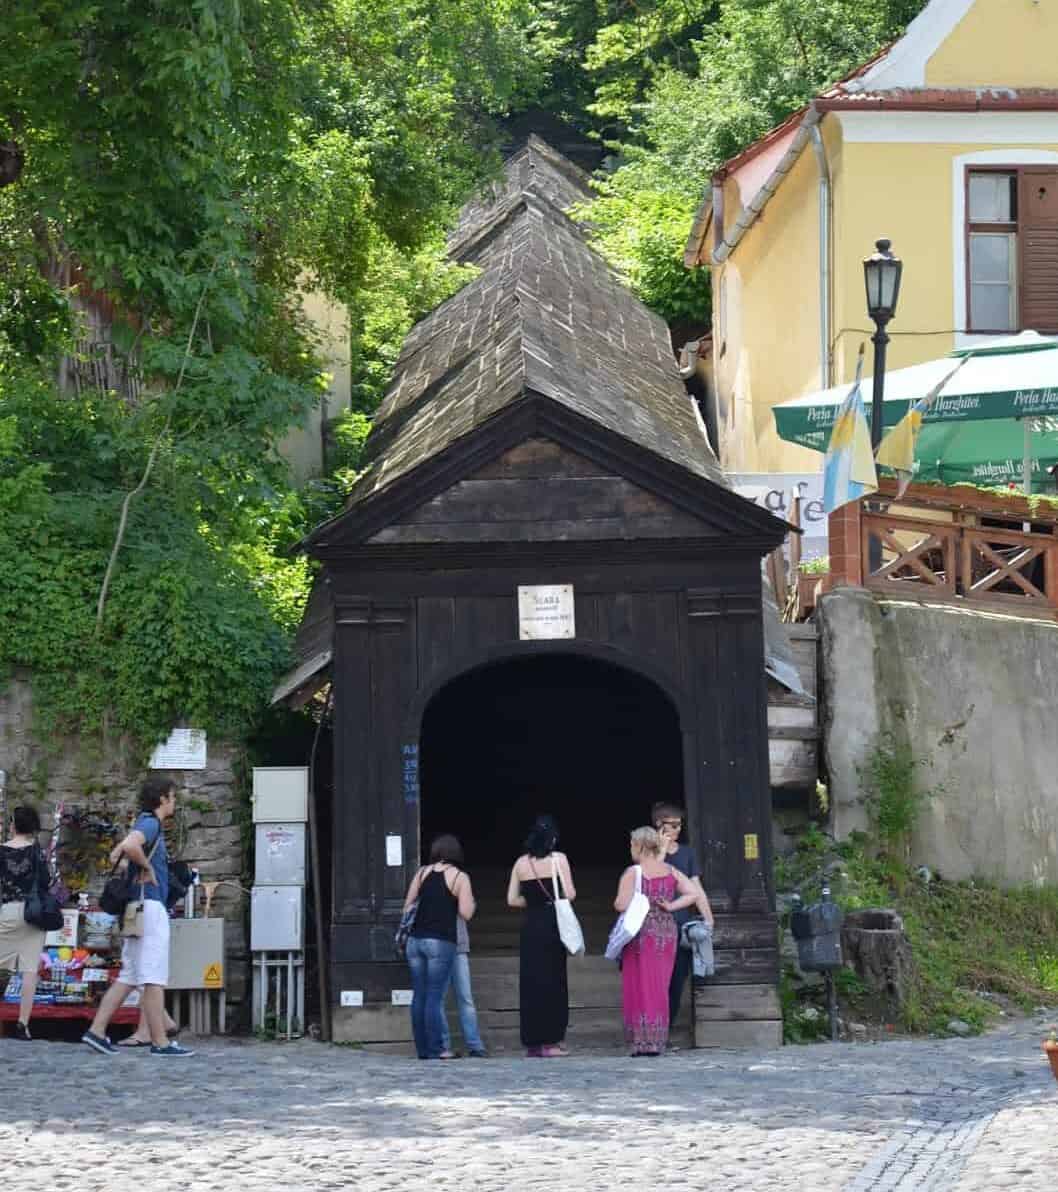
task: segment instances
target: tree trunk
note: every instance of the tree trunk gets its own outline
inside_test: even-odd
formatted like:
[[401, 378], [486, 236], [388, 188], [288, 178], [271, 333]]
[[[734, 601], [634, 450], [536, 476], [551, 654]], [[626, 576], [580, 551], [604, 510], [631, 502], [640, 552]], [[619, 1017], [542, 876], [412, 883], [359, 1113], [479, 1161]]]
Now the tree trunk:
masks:
[[845, 962], [852, 967], [873, 996], [889, 1010], [898, 1011], [904, 1004], [915, 977], [915, 966], [910, 943], [904, 931], [901, 918], [895, 911], [874, 909], [848, 912], [842, 930], [842, 943]]

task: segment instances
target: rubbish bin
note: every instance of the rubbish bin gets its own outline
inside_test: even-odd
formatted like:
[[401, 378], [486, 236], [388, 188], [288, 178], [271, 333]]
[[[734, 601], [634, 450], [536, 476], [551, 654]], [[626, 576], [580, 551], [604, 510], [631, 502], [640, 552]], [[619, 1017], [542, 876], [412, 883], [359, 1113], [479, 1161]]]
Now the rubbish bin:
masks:
[[827, 971], [842, 967], [841, 930], [844, 915], [840, 907], [831, 900], [829, 888], [824, 887], [821, 901], [806, 907], [797, 907], [791, 913], [791, 933], [797, 942], [799, 965], [805, 971]]
[[799, 963], [802, 970], [824, 972], [826, 982], [830, 1038], [837, 1040], [837, 1004], [833, 971], [842, 967], [841, 929], [844, 916], [840, 907], [831, 900], [829, 887], [823, 886], [821, 901], [807, 907], [795, 906], [791, 914], [791, 932], [797, 942]]

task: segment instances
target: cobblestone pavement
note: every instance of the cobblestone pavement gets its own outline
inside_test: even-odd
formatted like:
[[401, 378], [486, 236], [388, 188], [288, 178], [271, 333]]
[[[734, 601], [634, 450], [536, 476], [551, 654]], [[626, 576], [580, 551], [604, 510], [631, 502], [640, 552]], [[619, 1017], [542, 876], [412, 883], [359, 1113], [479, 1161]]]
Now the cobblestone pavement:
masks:
[[776, 1052], [686, 1052], [651, 1061], [593, 1055], [557, 1060], [500, 1059], [429, 1064], [304, 1041], [281, 1045], [224, 1039], [204, 1043], [193, 1060], [157, 1060], [140, 1051], [104, 1058], [76, 1044], [0, 1041], [0, 1156], [6, 1192], [47, 1188], [63, 1192], [261, 1192], [348, 1188], [408, 1192], [437, 1189], [580, 1192], [663, 1185], [667, 1192], [934, 1190], [1052, 1192], [1058, 1184], [1049, 1153], [1058, 1129], [1058, 1090], [1040, 1048], [1041, 1021], [1026, 1020], [977, 1039], [790, 1047]]

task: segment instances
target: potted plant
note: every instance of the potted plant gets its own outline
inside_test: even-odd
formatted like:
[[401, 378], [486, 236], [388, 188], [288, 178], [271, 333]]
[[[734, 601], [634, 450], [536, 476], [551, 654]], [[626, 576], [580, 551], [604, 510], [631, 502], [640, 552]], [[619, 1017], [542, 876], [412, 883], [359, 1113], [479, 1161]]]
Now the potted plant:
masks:
[[1042, 1047], [1050, 1063], [1052, 1073], [1057, 1081], [1058, 1079], [1058, 1026], [1051, 1026], [1048, 1037], [1043, 1042]]
[[809, 560], [803, 560], [799, 565], [797, 578], [798, 596], [798, 606], [801, 613], [806, 614], [814, 609], [817, 599], [826, 586], [826, 580], [829, 573], [829, 558], [825, 557]]

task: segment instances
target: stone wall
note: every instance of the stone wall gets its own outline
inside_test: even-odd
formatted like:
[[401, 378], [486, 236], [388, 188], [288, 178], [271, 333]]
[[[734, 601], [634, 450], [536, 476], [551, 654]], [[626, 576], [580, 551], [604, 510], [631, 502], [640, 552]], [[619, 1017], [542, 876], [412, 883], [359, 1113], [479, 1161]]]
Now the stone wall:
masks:
[[[122, 825], [130, 823], [136, 807], [139, 784], [146, 774], [126, 742], [115, 741], [101, 749], [81, 748], [76, 740], [39, 742], [34, 736], [31, 686], [25, 679], [17, 678], [0, 688], [0, 769], [7, 770], [7, 808], [25, 801], [37, 807], [45, 827], [52, 829], [57, 803], [107, 814]], [[210, 741], [204, 770], [164, 771], [178, 783], [178, 810], [172, 828], [177, 844], [176, 856], [200, 870], [203, 883], [228, 882], [218, 887], [212, 902], [211, 915], [226, 919], [226, 986], [230, 1003], [248, 1003], [249, 960], [247, 932], [248, 900], [239, 887], [250, 885], [244, 876], [249, 809], [237, 778], [238, 750]], [[98, 874], [89, 886], [97, 890], [101, 882]], [[238, 1020], [238, 1004], [230, 1011]], [[205, 901], [199, 890], [199, 911]]]
[[1005, 884], [1058, 882], [1058, 765], [1054, 762], [1058, 712], [1058, 624], [926, 604], [878, 600], [862, 589], [841, 588], [824, 597], [819, 608], [824, 699], [824, 745], [834, 829], [839, 836], [868, 825], [859, 771], [886, 733], [911, 747], [921, 788], [929, 791], [912, 844], [912, 859], [954, 880], [979, 875]]

